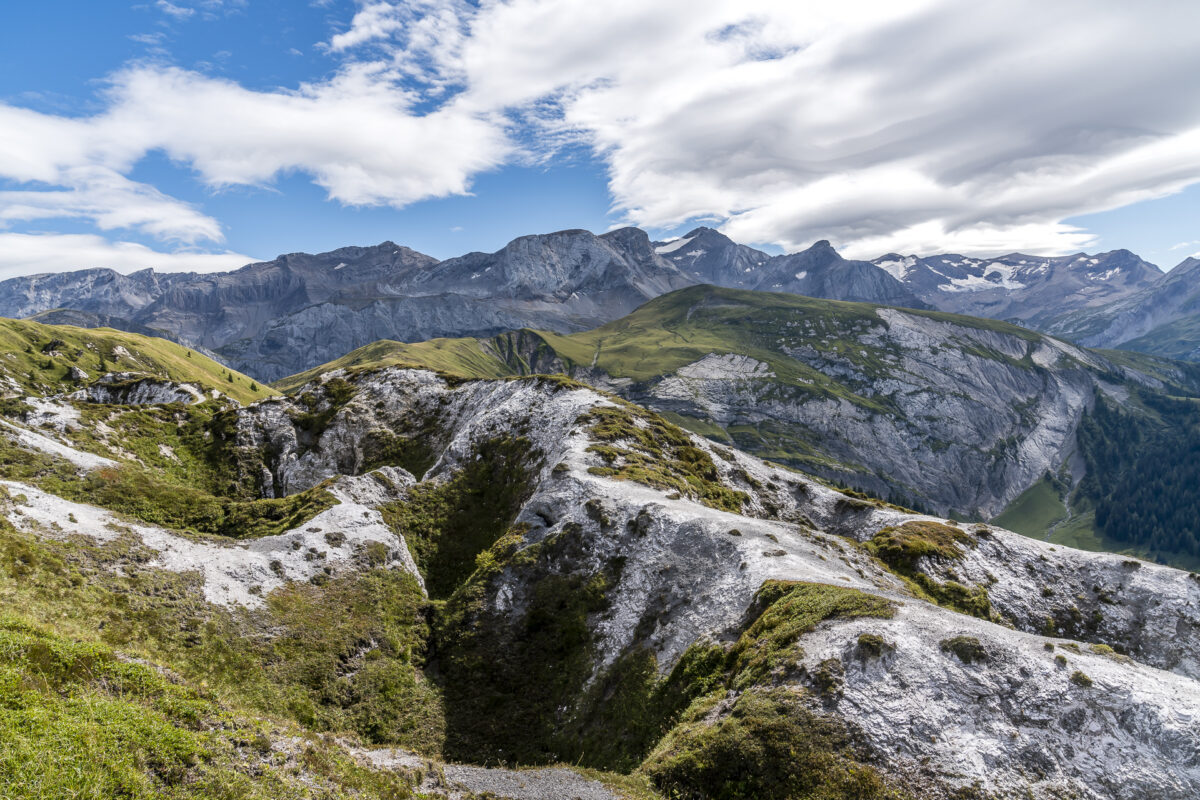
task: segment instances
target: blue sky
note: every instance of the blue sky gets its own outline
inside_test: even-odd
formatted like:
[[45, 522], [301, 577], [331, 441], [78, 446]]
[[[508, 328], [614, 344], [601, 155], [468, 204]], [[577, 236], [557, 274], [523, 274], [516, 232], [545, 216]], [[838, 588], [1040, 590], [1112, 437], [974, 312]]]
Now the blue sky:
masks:
[[855, 258], [889, 252], [1050, 253], [1127, 248], [1166, 268], [1200, 249], [1200, 89], [1194, 85], [1200, 58], [1188, 35], [1200, 18], [1190, 4], [1152, 3], [1140, 10], [1118, 3], [982, 3], [854, 1], [828, 4], [741, 0], [582, 3], [577, 0], [498, 0], [481, 6], [460, 0], [285, 2], [278, 0], [152, 0], [135, 4], [47, 0], [0, 10], [0, 276], [77, 267], [216, 269], [282, 253], [392, 240], [439, 257], [497, 248], [517, 235], [574, 227], [597, 230], [635, 223], [664, 238], [704, 222], [746, 243], [788, 251], [824, 237]]

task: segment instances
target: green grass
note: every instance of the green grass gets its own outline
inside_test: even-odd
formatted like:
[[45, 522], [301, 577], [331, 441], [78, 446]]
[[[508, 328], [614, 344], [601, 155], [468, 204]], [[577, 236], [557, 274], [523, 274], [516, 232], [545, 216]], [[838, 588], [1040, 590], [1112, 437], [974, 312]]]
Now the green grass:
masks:
[[1034, 538], [1045, 538], [1048, 531], [1055, 525], [1062, 522], [1068, 518], [1068, 511], [1057, 489], [1050, 480], [1042, 478], [1013, 501], [1002, 513], [991, 520], [991, 524]]
[[1145, 548], [1132, 547], [1125, 543], [1103, 535], [1096, 530], [1094, 524], [1094, 512], [1089, 511], [1075, 516], [1070, 520], [1057, 528], [1048, 540], [1052, 543], [1085, 551], [1114, 553], [1131, 556], [1151, 562], [1162, 563], [1176, 568], [1195, 572], [1200, 570], [1200, 558], [1189, 556], [1185, 554], [1153, 551]]
[[733, 440], [726, 429], [710, 421], [669, 411], [661, 411], [658, 415], [667, 421], [679, 427], [701, 436], [727, 444], [733, 444]]
[[291, 720], [312, 731], [353, 732], [367, 742], [398, 744], [434, 755], [440, 750], [443, 727], [438, 689], [421, 674], [429, 634], [425, 600], [416, 581], [404, 572], [372, 568], [374, 558], [368, 549], [360, 554], [360, 572], [302, 584], [291, 583], [267, 596], [265, 607], [251, 612], [206, 604], [196, 574], [180, 574], [144, 566], [149, 554], [130, 535], [102, 545], [41, 539], [0, 525], [0, 606], [21, 609], [28, 618], [79, 640], [90, 640], [169, 666], [191, 683], [217, 689], [230, 706], [243, 712]]
[[531, 477], [541, 458], [526, 437], [499, 437], [479, 443], [475, 454], [453, 478], [442, 483], [426, 482], [413, 487], [403, 499], [380, 507], [384, 520], [406, 541], [423, 576], [430, 596], [435, 599], [447, 599], [476, 569], [476, 559], [504, 535], [532, 490]]
[[789, 669], [804, 654], [799, 643], [802, 635], [810, 631], [819, 623], [828, 619], [866, 616], [889, 618], [894, 614], [894, 605], [888, 600], [853, 589], [823, 584], [771, 580], [766, 582], [756, 596], [750, 613], [757, 618], [744, 632], [730, 651], [729, 671], [731, 687], [739, 689], [766, 682], [775, 673]]
[[515, 374], [504, 362], [485, 349], [480, 340], [466, 338], [454, 339], [443, 338], [417, 343], [403, 343], [390, 340], [380, 340], [353, 351], [345, 356], [317, 367], [280, 380], [273, 385], [281, 392], [292, 392], [325, 373], [337, 369], [345, 369], [351, 372], [390, 366], [420, 367], [466, 378], [499, 378]]
[[914, 570], [918, 559], [930, 557], [948, 560], [961, 560], [965, 554], [965, 547], [973, 545], [973, 538], [957, 527], [933, 521], [913, 521], [894, 527], [885, 528], [876, 533], [866, 545], [867, 549], [891, 567], [903, 570]]
[[1119, 345], [1120, 349], [1126, 351], [1136, 351], [1172, 359], [1184, 359], [1192, 357], [1200, 345], [1200, 315], [1193, 314], [1159, 326], [1142, 336]]
[[[184, 685], [148, 665], [127, 662], [106, 646], [61, 636], [12, 615], [0, 617], [0, 760], [0, 795], [9, 800], [52, 798], [127, 798], [131, 800], [234, 798], [278, 799], [363, 797], [396, 800], [414, 796], [407, 775], [370, 771], [358, 765], [343, 751], [300, 730], [230, 712], [209, 692]], [[295, 764], [271, 750], [273, 738], [296, 737], [298, 758]]]
[[[358, 768], [326, 733], [367, 743], [398, 746], [438, 759], [448, 735], [440, 670], [430, 668], [430, 648], [439, 641], [444, 670], [454, 663], [446, 641], [433, 636], [442, 604], [429, 602], [407, 572], [371, 568], [373, 553], [361, 552], [361, 571], [310, 583], [290, 583], [267, 596], [259, 610], [227, 609], [204, 603], [197, 575], [173, 573], [146, 566], [147, 554], [130, 535], [105, 544], [41, 539], [0, 524], [0, 608], [20, 609], [27, 625], [55, 630], [55, 638], [112, 663], [114, 651], [172, 668], [161, 676], [154, 668], [115, 662], [163, 683], [187, 717], [160, 717], [157, 696], [132, 697], [89, 661], [82, 668], [54, 669], [97, 679], [80, 691], [98, 704], [84, 716], [75, 715], [43, 734], [36, 725], [49, 715], [62, 717], [59, 700], [72, 697], [59, 681], [46, 686], [43, 696], [14, 710], [6, 669], [5, 623], [0, 622], [0, 785], [2, 797], [223, 797], [402, 798], [411, 796], [407, 777]], [[596, 599], [588, 600], [581, 617], [563, 612], [562, 599], [572, 591], [551, 581], [540, 583], [527, 630], [548, 648], [513, 671], [514, 699], [524, 701], [531, 693], [562, 679], [567, 661], [546, 656], [591, 640], [583, 621]], [[642, 777], [591, 773], [624, 796], [646, 800], [657, 796]], [[476, 651], [482, 675], [492, 676], [508, 655], [485, 644]], [[39, 656], [38, 675], [26, 663], [16, 666], [16, 686], [41, 688], [44, 657]], [[270, 755], [270, 740], [300, 739], [298, 758]], [[512, 731], [513, 716], [492, 719], [498, 731]]]
[[[1163, 382], [1168, 388], [1169, 393], [1179, 395], [1194, 395], [1200, 391], [1200, 364], [1166, 357], [1167, 353], [1155, 354], [1144, 352], [1138, 352], [1127, 343], [1117, 350], [1097, 349], [1097, 353], [1115, 364], [1141, 372]], [[1192, 342], [1200, 342], [1200, 330], [1198, 336]]]
[[730, 708], [712, 720], [721, 697], [713, 694], [695, 703], [682, 721], [651, 754], [643, 769], [668, 797], [683, 800], [748, 800], [762, 798], [813, 798], [817, 800], [899, 800], [912, 796], [888, 783], [855, 746], [851, 735], [838, 718], [815, 713], [802, 697], [785, 689], [763, 689], [750, 690], [733, 700]]
[[[75, 388], [85, 384], [107, 372], [131, 371], [179, 382], [193, 382], [207, 389], [216, 389], [242, 403], [248, 403], [276, 394], [271, 389], [196, 352], [170, 341], [105, 328], [87, 329], [68, 326], [50, 326], [26, 320], [0, 319], [0, 375], [16, 381], [26, 392], [37, 395], [62, 392], [65, 385]], [[77, 367], [90, 375], [88, 380], [76, 385], [67, 377], [71, 367]], [[114, 350], [123, 347], [129, 356], [118, 356]]]
[[[200, 534], [239, 539], [275, 535], [296, 527], [337, 503], [323, 485], [279, 499], [245, 499], [216, 494], [190, 485], [184, 480], [185, 476], [159, 472], [128, 462], [82, 474], [63, 459], [21, 448], [6, 437], [0, 436], [0, 470], [6, 479], [26, 482], [65, 499], [96, 505], [147, 523]], [[205, 483], [206, 471], [196, 468], [196, 483]]]
[[[878, 401], [785, 354], [780, 344], [811, 344], [827, 354], [844, 358], [869, 375], [885, 374], [897, 368], [889, 352], [865, 345], [857, 337], [883, 325], [874, 305], [817, 299], [796, 295], [696, 286], [657, 297], [625, 317], [588, 332], [564, 335], [543, 331], [519, 331], [527, 349], [547, 351], [568, 367], [595, 365], [614, 377], [645, 381], [664, 376], [711, 353], [739, 353], [766, 362], [776, 374], [772, 381], [814, 395], [844, 398], [867, 409], [883, 410]], [[492, 378], [529, 371], [532, 359], [515, 350], [509, 334], [491, 339], [445, 339], [415, 344], [382, 341], [359, 349], [340, 359], [276, 383], [276, 387], [289, 392], [318, 374], [337, 368], [359, 369], [395, 364], [418, 365], [468, 378]], [[905, 308], [905, 313], [929, 317], [964, 329], [1003, 333], [1034, 344], [1042, 335], [1003, 322]], [[989, 351], [985, 356], [1028, 367], [1025, 361]]]
[[952, 573], [950, 579], [942, 580], [938, 565], [934, 565], [935, 574], [931, 574], [921, 559], [929, 559], [944, 562], [956, 562], [965, 557], [967, 548], [975, 546], [976, 542], [970, 535], [956, 527], [933, 521], [916, 521], [880, 530], [873, 538], [864, 544], [865, 549], [877, 557], [884, 566], [901, 578], [915, 595], [938, 605], [966, 614], [994, 621], [1000, 621], [991, 606], [987, 586], [961, 584]]
[[[747, 800], [770, 797], [833, 800], [898, 800], [909, 797], [880, 774], [837, 716], [820, 712], [812, 694], [834, 687], [836, 680], [824, 682], [821, 674], [812, 676], [813, 690], [799, 688], [798, 662], [804, 656], [802, 637], [826, 620], [862, 617], [891, 618], [896, 607], [889, 600], [844, 587], [800, 582], [766, 581], [748, 611], [752, 621], [729, 650], [700, 642], [688, 650], [666, 683], [669, 687], [679, 669], [691, 667], [693, 692], [674, 694], [675, 699], [691, 702], [639, 767], [667, 797], [701, 800]], [[834, 675], [841, 665], [835, 661], [824, 666]]]
[[1091, 510], [1080, 510], [1068, 516], [1066, 507], [1051, 481], [1044, 478], [1020, 496], [1001, 514], [991, 520], [993, 524], [1032, 538], [1071, 548], [1092, 552], [1106, 552], [1133, 556], [1147, 561], [1163, 563], [1176, 568], [1192, 571], [1200, 570], [1200, 558], [1174, 552], [1159, 552], [1135, 546], [1104, 535], [1095, 528], [1095, 512]]

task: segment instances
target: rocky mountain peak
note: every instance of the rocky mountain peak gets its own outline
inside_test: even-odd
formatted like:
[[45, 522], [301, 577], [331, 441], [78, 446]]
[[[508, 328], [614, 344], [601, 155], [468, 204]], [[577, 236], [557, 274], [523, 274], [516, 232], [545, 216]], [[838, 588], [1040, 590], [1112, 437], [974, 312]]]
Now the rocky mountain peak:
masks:
[[1196, 274], [1200, 267], [1200, 258], [1194, 257], [1189, 257], [1178, 264], [1167, 273], [1167, 276], [1171, 278], [1178, 278], [1184, 276], [1190, 276]]

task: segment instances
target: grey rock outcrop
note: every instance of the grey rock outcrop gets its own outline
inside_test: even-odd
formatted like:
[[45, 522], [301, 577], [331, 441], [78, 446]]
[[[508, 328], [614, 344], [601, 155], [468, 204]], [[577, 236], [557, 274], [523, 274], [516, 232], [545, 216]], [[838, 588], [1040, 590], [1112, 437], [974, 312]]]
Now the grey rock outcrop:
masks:
[[[191, 404], [202, 402], [207, 398], [201, 386], [155, 378], [141, 373], [106, 373], [86, 387], [67, 396], [72, 399], [102, 404], [137, 405], [150, 405], [176, 403]], [[214, 389], [213, 396], [217, 395]]]
[[[719, 511], [662, 490], [593, 474], [603, 462], [581, 417], [613, 402], [596, 393], [537, 379], [450, 385], [430, 372], [390, 369], [350, 377], [356, 394], [337, 409], [325, 430], [306, 446], [284, 399], [241, 411], [246, 446], [278, 450], [275, 483], [293, 492], [362, 465], [361, 451], [372, 430], [430, 431], [437, 459], [419, 481], [444, 482], [473, 457], [478, 441], [522, 431], [543, 458], [520, 514], [524, 547], [570, 539], [555, 570], [587, 575], [618, 559], [623, 566], [607, 591], [608, 609], [589, 618], [597, 644], [593, 672], [598, 677], [634, 648], [650, 648], [665, 672], [694, 641], [725, 641], [740, 629], [757, 590], [767, 579], [840, 585], [896, 601], [896, 613], [890, 620], [867, 617], [828, 621], [803, 636], [797, 663], [778, 680], [801, 689], [832, 658], [841, 665], [841, 685], [822, 707], [848, 724], [887, 774], [927, 776], [925, 796], [938, 798], [973, 789], [997, 798], [1190, 798], [1200, 791], [1200, 683], [1200, 584], [1185, 573], [1116, 556], [1061, 549], [985, 525], [962, 530], [964, 558], [950, 565], [927, 557], [918, 567], [941, 578], [952, 565], [957, 579], [990, 592], [998, 620], [969, 617], [911, 596], [899, 580], [844, 537], [868, 542], [884, 528], [934, 520], [850, 498], [805, 477], [695, 438], [691, 444], [711, 457], [722, 483], [747, 495], [742, 514]], [[485, 605], [519, 629], [538, 574], [523, 560], [488, 585]], [[1068, 602], [1081, 617], [1103, 610], [1103, 621], [1045, 630]], [[857, 648], [861, 634], [879, 636], [886, 646], [880, 657], [862, 657]], [[946, 643], [970, 641], [980, 658], [964, 660]], [[331, 395], [315, 383], [308, 388], [326, 410]], [[1032, 589], [1051, 581], [1062, 600]], [[723, 363], [720, 370], [755, 371], [754, 365]], [[1100, 643], [1129, 652], [1120, 657]]]
[[[890, 307], [782, 306], [764, 295], [697, 287], [657, 300], [623, 324], [631, 331], [656, 331], [630, 344], [632, 355], [605, 357], [604, 352], [625, 353], [621, 328], [605, 336], [596, 364], [546, 358], [544, 343], [533, 333], [484, 341], [509, 364], [537, 372], [560, 371], [648, 407], [720, 427], [737, 446], [905, 504], [985, 518], [993, 517], [1045, 474], [1073, 461], [1078, 425], [1100, 393], [1122, 404], [1128, 399], [1130, 386], [1162, 387], [1162, 378], [1110, 361], [1104, 355], [1014, 326]], [[703, 336], [714, 351], [698, 351], [694, 361], [633, 380], [623, 376], [630, 362], [650, 344], [679, 335], [686, 319], [685, 339]], [[1194, 387], [1194, 376], [1168, 371], [1161, 376]], [[504, 346], [519, 350], [517, 357], [505, 355]]]

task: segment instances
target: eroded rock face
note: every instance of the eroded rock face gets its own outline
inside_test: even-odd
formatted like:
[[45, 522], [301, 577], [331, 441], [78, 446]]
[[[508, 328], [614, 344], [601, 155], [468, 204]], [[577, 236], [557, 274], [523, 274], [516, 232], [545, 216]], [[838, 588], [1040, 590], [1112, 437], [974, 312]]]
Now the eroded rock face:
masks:
[[[971, 789], [996, 798], [1192, 798], [1200, 791], [1200, 584], [1183, 572], [1118, 556], [1070, 551], [986, 525], [959, 525], [830, 489], [817, 480], [670, 428], [652, 415], [571, 382], [547, 378], [451, 382], [428, 371], [391, 368], [357, 374], [329, 374], [291, 398], [267, 401], [237, 411], [236, 446], [268, 496], [291, 494], [323, 484], [338, 503], [279, 535], [238, 542], [213, 541], [139, 524], [10, 480], [5, 512], [18, 529], [54, 537], [135, 537], [148, 550], [150, 567], [197, 573], [208, 603], [255, 607], [282, 583], [353, 573], [373, 549], [374, 565], [419, 574], [434, 597], [432, 574], [389, 518], [486, 462], [483, 480], [502, 480], [509, 461], [521, 462], [512, 508], [477, 508], [481, 524], [499, 524], [495, 546], [467, 554], [459, 591], [436, 590], [450, 611], [439, 623], [441, 676], [457, 676], [456, 651], [488, 664], [474, 678], [485, 685], [498, 670], [551, 669], [556, 680], [549, 723], [565, 725], [595, 710], [603, 687], [621, 686], [632, 658], [651, 665], [648, 679], [664, 676], [697, 648], [729, 648], [758, 617], [763, 586], [813, 586], [872, 600], [891, 613], [830, 617], [794, 631], [751, 684], [725, 684], [707, 724], [719, 724], [738, 697], [763, 689], [784, 690], [850, 731], [868, 764], [920, 797], [951, 798]], [[536, 663], [530, 637], [570, 612], [574, 643], [559, 663]], [[703, 374], [761, 375], [758, 364], [722, 358], [706, 365]], [[948, 598], [968, 595], [977, 616], [960, 613]], [[512, 446], [487, 463], [488, 445], [502, 439]], [[469, 508], [479, 483], [454, 498]]]
[[[961, 526], [957, 556], [922, 556], [912, 567], [941, 585], [951, 580], [988, 593], [993, 619], [980, 619], [916, 598], [898, 576], [849, 540], [868, 543], [886, 529], [935, 520], [848, 496], [801, 475], [693, 437], [691, 445], [711, 458], [717, 483], [746, 495], [741, 513], [718, 510], [672, 492], [606, 476], [587, 414], [616, 404], [599, 394], [545, 380], [479, 381], [453, 386], [429, 372], [389, 369], [358, 376], [332, 375], [306, 389], [317, 402], [268, 401], [241, 412], [244, 444], [276, 453], [266, 467], [280, 492], [296, 492], [330, 477], [370, 468], [371, 431], [387, 430], [424, 441], [431, 449], [416, 480], [438, 485], [477, 457], [479, 441], [519, 433], [538, 454], [538, 466], [516, 519], [521, 551], [553, 553], [553, 559], [515, 559], [484, 584], [482, 614], [514, 643], [546, 576], [606, 576], [605, 606], [587, 617], [595, 642], [589, 663], [592, 680], [601, 680], [627, 654], [649, 648], [663, 674], [697, 641], [731, 641], [746, 624], [747, 611], [765, 580], [797, 581], [846, 587], [894, 601], [894, 617], [828, 621], [800, 638], [801, 649], [775, 679], [820, 698], [822, 712], [835, 714], [863, 739], [879, 769], [896, 776], [924, 775], [931, 798], [974, 787], [997, 797], [1188, 798], [1200, 793], [1200, 584], [1185, 573], [1113, 555], [1081, 553], [987, 526]], [[305, 432], [294, 419], [309, 409], [330, 410], [333, 396], [343, 398], [322, 430]], [[820, 691], [814, 677], [831, 668], [838, 661], [836, 689]], [[883, 639], [878, 653], [864, 655], [858, 641], [863, 633]], [[348, 378], [354, 394], [327, 385]], [[1032, 353], [1031, 360], [1058, 358], [1055, 353]]]
[[148, 405], [178, 403], [191, 404], [202, 402], [207, 398], [202, 387], [192, 384], [158, 379], [139, 373], [122, 372], [105, 374], [88, 386], [69, 395], [71, 399], [103, 404], [124, 405]]
[[1076, 428], [1099, 391], [1123, 400], [1125, 390], [1113, 380], [1154, 381], [1142, 375], [1125, 374], [1093, 353], [1047, 337], [1018, 335], [880, 307], [871, 323], [848, 325], [835, 332], [836, 346], [824, 345], [816, 328], [802, 316], [771, 329], [774, 350], [834, 380], [842, 393], [819, 393], [801, 379], [780, 377], [768, 365], [745, 356], [713, 353], [657, 379], [637, 383], [608, 377], [595, 367], [575, 367], [570, 374], [655, 409], [711, 421], [734, 433], [735, 441], [800, 462], [824, 476], [945, 513], [952, 511], [985, 518], [996, 515], [1048, 470], [1054, 472], [1074, 453]]

